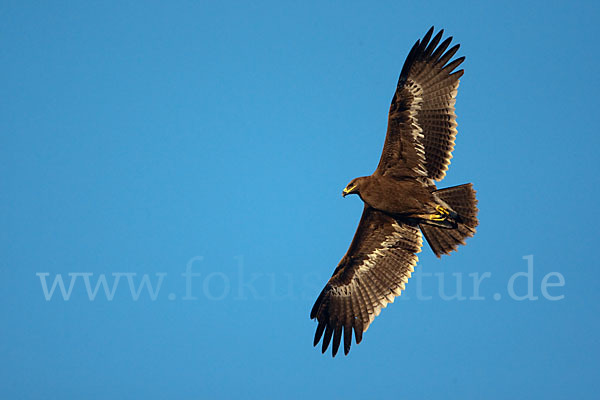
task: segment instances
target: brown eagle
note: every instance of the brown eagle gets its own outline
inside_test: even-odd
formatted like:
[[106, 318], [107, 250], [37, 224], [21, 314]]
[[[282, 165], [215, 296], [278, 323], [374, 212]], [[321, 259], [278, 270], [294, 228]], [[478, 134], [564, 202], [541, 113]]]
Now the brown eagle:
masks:
[[433, 26], [411, 49], [403, 66], [389, 112], [387, 134], [379, 165], [372, 175], [351, 180], [341, 195], [358, 194], [364, 203], [363, 213], [351, 245], [313, 306], [310, 317], [318, 321], [314, 342], [315, 347], [323, 337], [321, 352], [325, 352], [333, 337], [332, 356], [336, 356], [343, 334], [345, 355], [350, 351], [353, 329], [357, 345], [362, 340], [362, 336], [376, 316], [401, 293], [415, 267], [422, 244], [421, 231], [437, 257], [456, 249], [468, 237], [473, 236], [478, 222], [475, 192], [470, 183], [438, 190], [434, 182], [443, 179], [451, 159], [456, 133], [455, 99], [460, 78], [465, 70], [453, 71], [466, 59], [462, 57], [450, 61], [459, 49], [458, 44], [448, 50], [452, 36], [441, 42], [443, 29], [432, 38], [434, 30]]

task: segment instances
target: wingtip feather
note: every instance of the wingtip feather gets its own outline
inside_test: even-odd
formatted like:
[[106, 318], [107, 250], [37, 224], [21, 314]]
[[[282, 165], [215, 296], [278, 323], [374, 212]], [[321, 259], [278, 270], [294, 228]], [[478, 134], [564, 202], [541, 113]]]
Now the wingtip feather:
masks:
[[320, 340], [323, 334], [325, 328], [325, 324], [321, 322], [319, 322], [314, 338], [313, 345], [314, 346], [316, 347]]

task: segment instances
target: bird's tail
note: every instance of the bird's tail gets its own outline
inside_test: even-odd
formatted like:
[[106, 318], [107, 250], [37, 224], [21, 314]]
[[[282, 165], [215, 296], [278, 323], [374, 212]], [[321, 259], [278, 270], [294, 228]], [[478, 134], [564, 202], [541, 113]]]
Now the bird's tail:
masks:
[[477, 215], [478, 211], [477, 204], [476, 193], [471, 183], [460, 185], [435, 191], [434, 194], [444, 202], [448, 204], [457, 215], [454, 219], [456, 222], [452, 228], [448, 227], [444, 227], [421, 223], [420, 227], [426, 239], [434, 253], [439, 257], [443, 254], [447, 254], [451, 251], [457, 249], [459, 244], [465, 244], [464, 240], [468, 237], [472, 237], [475, 233], [478, 222]]

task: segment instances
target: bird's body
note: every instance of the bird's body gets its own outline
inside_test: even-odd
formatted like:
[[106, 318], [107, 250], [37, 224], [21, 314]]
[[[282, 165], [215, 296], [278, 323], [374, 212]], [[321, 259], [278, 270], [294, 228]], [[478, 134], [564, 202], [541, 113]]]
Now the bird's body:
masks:
[[434, 212], [437, 204], [433, 194], [434, 186], [432, 191], [431, 186], [425, 186], [420, 182], [413, 178], [407, 177], [403, 179], [395, 179], [383, 176], [375, 175], [358, 178], [360, 190], [358, 194], [366, 205], [374, 209], [379, 210], [398, 217], [408, 217], [412, 215], [423, 214]]
[[473, 236], [478, 225], [475, 192], [470, 183], [439, 190], [434, 183], [444, 177], [449, 164], [456, 134], [456, 118], [454, 107], [459, 79], [464, 71], [453, 70], [464, 61], [464, 57], [450, 61], [458, 49], [458, 44], [446, 51], [451, 41], [451, 37], [440, 43], [443, 31], [433, 37], [432, 27], [422, 40], [416, 42], [405, 61], [390, 108], [387, 134], [379, 165], [372, 175], [353, 179], [343, 191], [343, 195], [358, 194], [364, 203], [363, 214], [351, 245], [313, 306], [310, 317], [319, 320], [314, 342], [315, 346], [323, 338], [322, 349], [323, 353], [333, 339], [332, 354], [336, 354], [343, 337], [345, 355], [349, 352], [353, 331], [358, 344], [373, 319], [403, 290], [417, 263], [416, 253], [420, 252], [422, 244], [421, 233], [425, 236], [431, 248], [438, 257], [455, 249], [468, 237]]

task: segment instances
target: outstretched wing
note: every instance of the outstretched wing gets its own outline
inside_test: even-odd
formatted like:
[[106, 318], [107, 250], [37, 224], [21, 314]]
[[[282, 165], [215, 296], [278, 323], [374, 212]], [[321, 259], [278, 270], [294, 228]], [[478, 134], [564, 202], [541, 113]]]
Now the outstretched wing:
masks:
[[429, 182], [442, 180], [446, 173], [453, 151], [457, 125], [454, 105], [460, 78], [465, 70], [454, 71], [466, 58], [461, 57], [449, 62], [459, 48], [458, 44], [446, 51], [453, 37], [447, 38], [438, 46], [443, 34], [443, 29], [432, 40], [433, 26], [422, 40], [418, 40], [411, 50], [402, 69], [396, 91], [390, 108], [386, 138], [380, 162], [375, 173], [395, 177], [409, 176], [426, 178]]
[[418, 260], [416, 254], [421, 250], [422, 240], [418, 227], [400, 222], [381, 212], [365, 206], [359, 225], [349, 249], [338, 265], [332, 276], [314, 304], [311, 313], [311, 319], [317, 318], [318, 324], [314, 340], [315, 347], [323, 335], [322, 350], [324, 354], [333, 336], [332, 355], [335, 356], [339, 348], [343, 329], [345, 355], [349, 352], [352, 338], [352, 330], [354, 330], [356, 343], [360, 343], [363, 333], [374, 319], [387, 304], [394, 301], [394, 297], [400, 295]]

